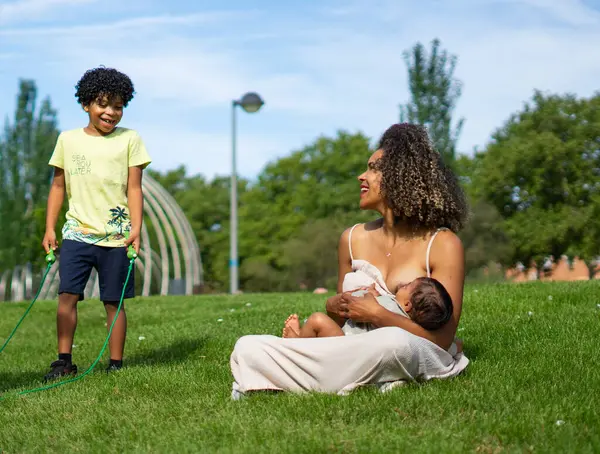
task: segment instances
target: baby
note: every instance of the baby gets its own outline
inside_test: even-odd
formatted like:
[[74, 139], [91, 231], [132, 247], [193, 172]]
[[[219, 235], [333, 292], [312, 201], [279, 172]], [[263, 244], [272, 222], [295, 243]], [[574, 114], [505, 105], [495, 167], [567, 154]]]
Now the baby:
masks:
[[[373, 286], [353, 292], [352, 296], [363, 296], [370, 292], [381, 306], [394, 313], [405, 316], [429, 331], [435, 331], [444, 325], [452, 316], [453, 308], [451, 297], [441, 283], [433, 278], [421, 277], [399, 288], [396, 293], [395, 297], [388, 295], [380, 295]], [[348, 319], [341, 328], [337, 322], [322, 312], [316, 312], [311, 315], [301, 328], [297, 314], [290, 315], [284, 324], [283, 333], [283, 338], [292, 338], [331, 337], [363, 333], [378, 328], [368, 323], [357, 323]]]

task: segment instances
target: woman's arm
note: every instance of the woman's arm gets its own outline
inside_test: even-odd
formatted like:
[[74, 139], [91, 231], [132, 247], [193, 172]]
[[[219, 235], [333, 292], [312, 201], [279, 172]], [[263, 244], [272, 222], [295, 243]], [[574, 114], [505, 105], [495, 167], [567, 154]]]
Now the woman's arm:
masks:
[[441, 231], [437, 236], [432, 245], [430, 257], [431, 273], [431, 277], [439, 281], [446, 289], [452, 298], [453, 308], [453, 316], [447, 324], [435, 333], [437, 340], [435, 343], [441, 346], [446, 344], [448, 348], [452, 343], [456, 334], [462, 311], [463, 296], [465, 277], [465, 260], [464, 249], [461, 241], [457, 235], [450, 231]]
[[343, 284], [344, 278], [346, 274], [352, 271], [352, 263], [350, 255], [349, 247], [350, 233], [351, 228], [347, 228], [342, 234], [339, 241], [338, 248], [338, 274], [337, 293], [342, 293], [343, 289]]
[[327, 314], [341, 326], [345, 323], [345, 319], [339, 314], [339, 306], [340, 304], [344, 278], [347, 273], [352, 271], [351, 259], [349, 250], [350, 228], [348, 228], [341, 235], [338, 246], [338, 275], [337, 294], [327, 300], [326, 307]]

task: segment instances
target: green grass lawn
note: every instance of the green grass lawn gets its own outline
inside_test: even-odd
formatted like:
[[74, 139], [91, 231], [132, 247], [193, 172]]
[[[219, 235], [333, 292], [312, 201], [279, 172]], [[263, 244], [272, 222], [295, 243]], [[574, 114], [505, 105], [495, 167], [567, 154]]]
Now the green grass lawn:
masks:
[[[231, 381], [229, 357], [236, 339], [245, 334], [279, 334], [283, 320], [293, 311], [305, 316], [324, 307], [324, 297], [307, 294], [180, 297], [138, 299], [128, 303], [129, 330], [126, 351], [127, 368], [113, 375], [102, 374], [108, 355], [98, 367], [99, 371], [64, 387], [0, 402], [0, 452], [277, 452], [443, 452], [600, 452], [600, 282], [471, 286], [466, 289], [463, 317], [459, 333], [471, 362], [465, 373], [455, 379], [408, 386], [383, 395], [366, 387], [349, 396], [272, 394], [257, 393], [237, 403], [230, 400]], [[39, 302], [0, 357], [0, 390], [4, 395], [38, 386], [55, 354], [55, 303]], [[73, 359], [83, 372], [97, 356], [106, 335], [104, 310], [98, 301], [85, 301], [80, 307]], [[27, 304], [0, 304], [0, 343], [4, 341]]]

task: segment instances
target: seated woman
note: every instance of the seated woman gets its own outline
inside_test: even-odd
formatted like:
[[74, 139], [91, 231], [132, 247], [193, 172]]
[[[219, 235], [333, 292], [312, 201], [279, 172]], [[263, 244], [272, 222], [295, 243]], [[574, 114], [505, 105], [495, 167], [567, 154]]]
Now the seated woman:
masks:
[[[364, 384], [379, 384], [455, 376], [466, 367], [468, 361], [457, 349], [454, 339], [461, 314], [464, 282], [464, 251], [460, 240], [456, 234], [464, 224], [468, 211], [466, 200], [455, 175], [444, 164], [439, 154], [434, 150], [424, 127], [410, 124], [392, 125], [383, 135], [376, 152], [369, 158], [366, 171], [360, 175], [360, 209], [377, 211], [381, 216], [378, 220], [348, 228], [341, 236], [338, 251], [339, 263], [338, 294], [328, 299], [326, 306], [327, 314], [341, 327], [349, 320], [379, 328], [359, 335], [318, 338], [280, 338], [273, 336], [245, 336], [238, 340], [231, 356], [231, 366], [234, 379], [234, 397], [249, 390], [270, 389], [301, 391], [345, 392]], [[380, 295], [394, 296], [398, 289], [420, 277], [430, 277], [441, 283], [451, 297], [453, 309], [449, 321], [439, 329], [429, 330], [403, 315], [381, 306], [372, 294], [352, 296], [352, 291], [373, 285]]]

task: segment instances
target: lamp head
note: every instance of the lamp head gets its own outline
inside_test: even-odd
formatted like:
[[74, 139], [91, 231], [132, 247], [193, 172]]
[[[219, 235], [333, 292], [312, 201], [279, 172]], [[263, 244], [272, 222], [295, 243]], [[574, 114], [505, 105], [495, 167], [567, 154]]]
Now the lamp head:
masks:
[[236, 104], [240, 106], [248, 113], [254, 113], [258, 111], [264, 104], [264, 102], [260, 96], [257, 93], [252, 92], [244, 94], [240, 101], [236, 101]]

